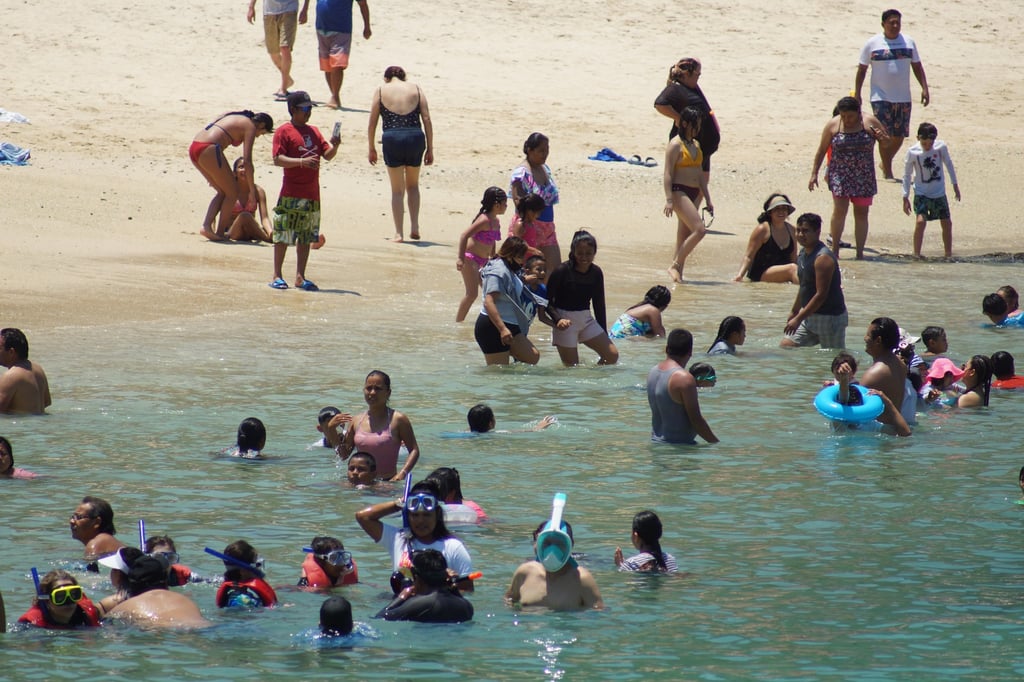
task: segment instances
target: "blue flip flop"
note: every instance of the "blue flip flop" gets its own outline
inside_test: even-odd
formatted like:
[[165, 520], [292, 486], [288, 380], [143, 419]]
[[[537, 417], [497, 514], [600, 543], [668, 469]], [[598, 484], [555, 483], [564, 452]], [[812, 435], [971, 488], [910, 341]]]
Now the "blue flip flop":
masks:
[[277, 278], [267, 285], [274, 289], [281, 290], [289, 289], [289, 285], [281, 278]]
[[311, 292], [319, 291], [319, 287], [313, 282], [307, 279], [300, 285], [297, 287], [306, 291], [313, 291]]

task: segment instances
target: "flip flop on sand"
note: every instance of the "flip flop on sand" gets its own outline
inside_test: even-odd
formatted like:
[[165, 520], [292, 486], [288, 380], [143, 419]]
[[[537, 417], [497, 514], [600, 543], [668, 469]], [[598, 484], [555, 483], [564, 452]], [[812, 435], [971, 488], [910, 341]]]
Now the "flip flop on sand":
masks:
[[275, 101], [282, 102], [287, 101], [287, 97], [291, 94], [287, 91], [283, 92], [275, 92], [273, 95]]
[[299, 288], [306, 291], [313, 291], [311, 292], [319, 291], [319, 287], [311, 281], [307, 279], [303, 281], [301, 285], [298, 285], [298, 289]]
[[631, 165], [643, 165], [644, 163], [640, 155], [635, 154], [627, 161]]
[[648, 157], [644, 160], [643, 165], [647, 167], [658, 167], [658, 162], [652, 157]]
[[289, 289], [289, 285], [281, 278], [277, 278], [267, 285], [274, 289], [281, 290]]

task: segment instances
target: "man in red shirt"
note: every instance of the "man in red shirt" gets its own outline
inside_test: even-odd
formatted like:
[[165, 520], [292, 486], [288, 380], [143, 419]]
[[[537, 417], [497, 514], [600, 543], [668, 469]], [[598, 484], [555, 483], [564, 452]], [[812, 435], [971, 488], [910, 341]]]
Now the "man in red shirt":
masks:
[[269, 286], [275, 289], [287, 289], [290, 285], [283, 279], [282, 269], [287, 247], [295, 244], [297, 260], [295, 286], [307, 291], [318, 291], [318, 286], [304, 276], [311, 245], [319, 240], [320, 206], [319, 165], [321, 157], [329, 161], [336, 155], [340, 134], [334, 134], [328, 143], [316, 127], [308, 125], [313, 105], [307, 92], [297, 91], [288, 95], [288, 109], [292, 119], [275, 130], [272, 148], [275, 165], [284, 168], [283, 182], [278, 202], [274, 210], [273, 231], [274, 253], [274, 278]]

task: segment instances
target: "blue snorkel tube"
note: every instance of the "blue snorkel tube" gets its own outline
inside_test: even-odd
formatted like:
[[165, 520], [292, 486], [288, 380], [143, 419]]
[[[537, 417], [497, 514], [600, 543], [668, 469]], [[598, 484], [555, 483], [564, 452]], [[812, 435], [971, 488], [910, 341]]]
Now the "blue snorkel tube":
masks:
[[44, 595], [41, 591], [40, 578], [36, 567], [31, 567], [31, 573], [33, 580], [36, 594], [40, 608], [44, 613], [48, 615], [46, 603], [49, 601], [49, 595]]
[[220, 559], [226, 563], [231, 564], [237, 567], [250, 571], [255, 574], [261, 579], [265, 578], [265, 574], [262, 570], [255, 566], [239, 559], [226, 555], [211, 548], [206, 547], [204, 551], [209, 554], [214, 556]]

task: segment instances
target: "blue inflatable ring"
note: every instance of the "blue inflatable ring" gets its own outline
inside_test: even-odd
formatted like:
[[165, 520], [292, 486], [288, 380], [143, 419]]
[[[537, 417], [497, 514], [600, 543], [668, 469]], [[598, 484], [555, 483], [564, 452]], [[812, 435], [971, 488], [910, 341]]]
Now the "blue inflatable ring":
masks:
[[860, 392], [862, 399], [862, 405], [848, 405], [839, 403], [837, 399], [839, 391], [839, 384], [833, 384], [822, 389], [814, 399], [814, 406], [824, 416], [832, 420], [853, 423], [872, 421], [884, 411], [884, 403], [879, 395], [871, 395], [866, 388], [856, 383], [850, 386]]

